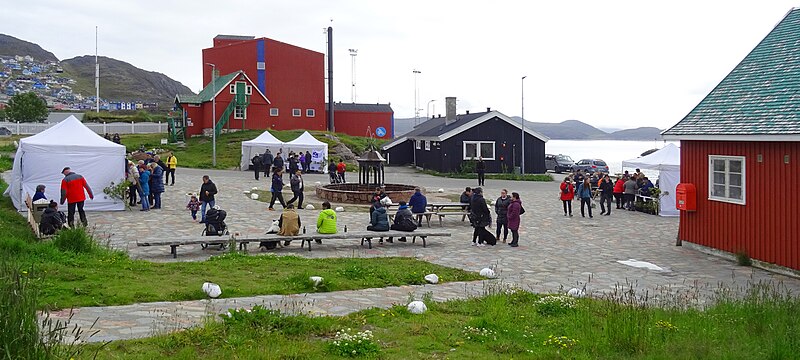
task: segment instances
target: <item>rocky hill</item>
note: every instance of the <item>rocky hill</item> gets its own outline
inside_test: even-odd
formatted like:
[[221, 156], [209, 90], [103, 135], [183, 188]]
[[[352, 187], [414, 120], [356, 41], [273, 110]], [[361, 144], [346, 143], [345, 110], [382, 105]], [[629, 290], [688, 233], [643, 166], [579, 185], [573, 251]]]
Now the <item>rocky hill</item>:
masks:
[[[98, 60], [100, 67], [100, 86], [102, 98], [112, 100], [138, 100], [154, 102], [161, 104], [170, 104], [177, 93], [186, 94], [193, 93], [189, 88], [163, 74], [144, 70], [122, 61], [102, 56]], [[74, 88], [77, 92], [91, 95], [94, 91], [94, 83], [95, 61], [94, 56], [87, 55], [61, 61], [61, 65], [67, 75], [76, 81]]]
[[39, 45], [4, 34], [0, 34], [0, 56], [24, 56], [28, 55], [37, 60], [42, 61], [50, 61], [57, 62], [58, 60], [54, 54], [41, 48]]

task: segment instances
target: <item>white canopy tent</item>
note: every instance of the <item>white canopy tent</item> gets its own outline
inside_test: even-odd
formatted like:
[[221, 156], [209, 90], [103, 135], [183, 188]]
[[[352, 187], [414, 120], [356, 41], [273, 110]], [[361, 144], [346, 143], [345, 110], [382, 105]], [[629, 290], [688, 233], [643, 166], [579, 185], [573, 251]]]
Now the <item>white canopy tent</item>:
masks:
[[26, 210], [25, 202], [26, 194], [34, 195], [37, 184], [42, 184], [46, 186], [45, 196], [49, 199], [59, 201], [61, 180], [65, 177], [61, 174], [62, 169], [68, 166], [75, 172], [83, 176], [93, 191], [95, 197], [92, 201], [87, 197], [84, 209], [98, 211], [125, 210], [124, 201], [110, 198], [102, 190], [113, 183], [118, 184], [125, 179], [126, 151], [124, 146], [108, 141], [85, 126], [75, 116], [71, 116], [52, 127], [37, 134], [20, 140], [13, 164], [10, 184], [4, 195], [10, 196], [17, 209]]
[[276, 138], [268, 131], [265, 131], [254, 139], [242, 142], [242, 155], [240, 165], [240, 170], [247, 170], [251, 163], [251, 159], [257, 154], [263, 154], [268, 148], [274, 156], [283, 148], [284, 143]]
[[623, 167], [646, 169], [659, 171], [659, 187], [661, 190], [660, 209], [659, 214], [662, 216], [678, 216], [680, 211], [676, 209], [676, 201], [675, 194], [677, 185], [680, 181], [680, 148], [672, 143], [668, 143], [665, 147], [646, 156], [621, 162]]
[[328, 157], [328, 145], [325, 143], [318, 140], [306, 131], [295, 139], [289, 142], [285, 143], [285, 153], [293, 152], [298, 153], [301, 151], [305, 152], [307, 151], [311, 153], [312, 157], [312, 162], [309, 168], [313, 171], [320, 171], [324, 173], [327, 171], [327, 167], [325, 166], [325, 162]]

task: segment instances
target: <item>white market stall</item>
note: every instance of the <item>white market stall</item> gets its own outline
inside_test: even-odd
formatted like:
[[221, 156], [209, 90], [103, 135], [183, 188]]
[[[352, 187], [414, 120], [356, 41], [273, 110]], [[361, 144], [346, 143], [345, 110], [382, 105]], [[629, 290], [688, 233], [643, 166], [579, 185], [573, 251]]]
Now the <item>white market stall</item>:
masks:
[[676, 209], [676, 201], [675, 194], [677, 185], [680, 181], [680, 148], [673, 144], [669, 143], [661, 149], [646, 156], [621, 162], [623, 167], [645, 169], [659, 171], [658, 181], [662, 194], [660, 200], [660, 209], [659, 214], [662, 216], [678, 216], [680, 211]]
[[327, 172], [327, 167], [325, 163], [328, 157], [328, 145], [325, 143], [318, 140], [306, 131], [295, 139], [284, 144], [285, 154], [292, 152], [298, 153], [301, 151], [305, 152], [307, 151], [311, 153], [312, 157], [312, 162], [309, 168], [313, 171]]
[[118, 184], [125, 178], [126, 148], [103, 138], [85, 126], [73, 115], [54, 126], [35, 135], [21, 139], [14, 159], [10, 184], [4, 195], [10, 196], [16, 208], [20, 210], [26, 210], [25, 199], [27, 194], [33, 195], [38, 184], [46, 185], [46, 198], [56, 201], [60, 201], [60, 187], [63, 176], [61, 172], [63, 168], [69, 166], [74, 172], [83, 176], [93, 191], [95, 197], [92, 201], [87, 197], [84, 209], [97, 211], [124, 210], [125, 206], [123, 201], [110, 198], [102, 190], [113, 183]]
[[263, 154], [268, 148], [273, 156], [280, 152], [284, 145], [284, 143], [276, 138], [268, 131], [265, 131], [254, 139], [245, 141], [242, 142], [242, 155], [240, 163], [240, 170], [247, 170], [251, 164], [251, 159], [257, 154]]

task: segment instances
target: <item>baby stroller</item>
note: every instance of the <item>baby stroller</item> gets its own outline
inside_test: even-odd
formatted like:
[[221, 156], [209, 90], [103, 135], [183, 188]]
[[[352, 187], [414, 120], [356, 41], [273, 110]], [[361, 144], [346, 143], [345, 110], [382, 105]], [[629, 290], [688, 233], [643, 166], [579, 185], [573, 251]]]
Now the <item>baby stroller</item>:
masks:
[[[202, 233], [203, 236], [218, 236], [229, 235], [229, 232], [224, 221], [227, 215], [225, 211], [220, 209], [217, 205], [207, 211], [205, 221], [205, 227]], [[210, 245], [218, 245], [220, 251], [226, 248], [227, 245], [225, 241], [218, 243], [201, 244], [201, 248], [205, 249]]]

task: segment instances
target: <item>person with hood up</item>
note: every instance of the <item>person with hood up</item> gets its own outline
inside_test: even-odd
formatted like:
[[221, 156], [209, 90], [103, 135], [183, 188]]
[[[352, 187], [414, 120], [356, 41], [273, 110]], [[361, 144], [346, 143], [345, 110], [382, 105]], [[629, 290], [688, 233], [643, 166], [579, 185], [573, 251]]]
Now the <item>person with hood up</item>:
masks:
[[41, 217], [39, 228], [40, 233], [44, 235], [53, 235], [59, 230], [63, 228], [66, 221], [66, 218], [63, 212], [58, 211], [58, 204], [54, 201], [50, 201], [48, 208], [45, 209]]
[[482, 193], [482, 189], [480, 187], [472, 189], [472, 196], [470, 206], [470, 212], [469, 216], [471, 224], [474, 228], [473, 237], [473, 246], [485, 246], [484, 243], [494, 246], [496, 243], [496, 239], [493, 234], [486, 230], [486, 226], [491, 225], [491, 214]]
[[[417, 226], [414, 221], [412, 212], [405, 201], [400, 201], [398, 209], [395, 215], [393, 223], [390, 227], [390, 230], [409, 232], [411, 232], [417, 229]], [[406, 242], [406, 237], [401, 237], [398, 241]], [[392, 238], [389, 238], [389, 242], [391, 242]]]
[[385, 207], [379, 201], [374, 204], [375, 208], [370, 217], [370, 224], [367, 228], [368, 231], [389, 231], [390, 226], [389, 225], [388, 215]]

